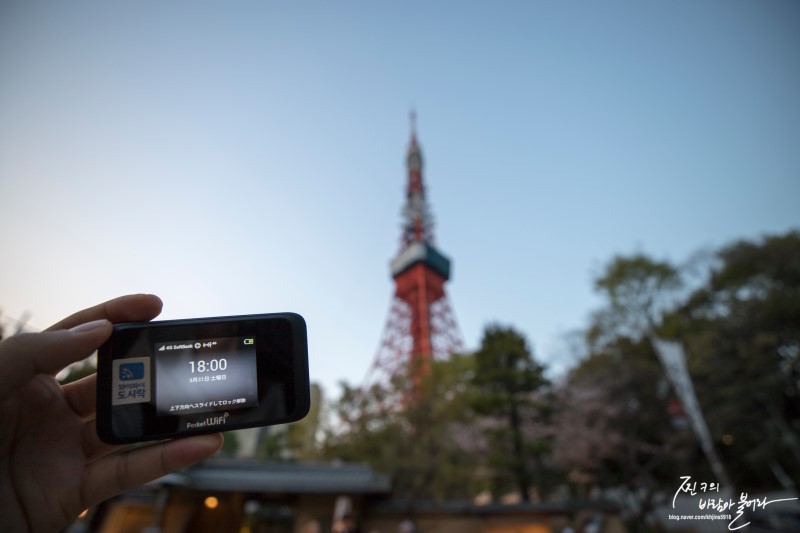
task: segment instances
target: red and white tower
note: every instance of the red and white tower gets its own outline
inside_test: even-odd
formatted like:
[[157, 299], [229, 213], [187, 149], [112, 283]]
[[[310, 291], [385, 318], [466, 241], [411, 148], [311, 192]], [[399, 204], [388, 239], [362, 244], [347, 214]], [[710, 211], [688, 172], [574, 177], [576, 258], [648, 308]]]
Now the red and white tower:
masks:
[[411, 137], [406, 156], [407, 178], [406, 198], [402, 211], [402, 229], [400, 250], [390, 262], [391, 274], [395, 282], [395, 289], [385, 327], [372, 370], [382, 375], [378, 379], [406, 373], [415, 382], [428, 371], [430, 361], [435, 358], [446, 358], [452, 353], [463, 349], [461, 336], [443, 287], [450, 277], [451, 261], [434, 247], [433, 220], [429, 204], [426, 199], [423, 177], [423, 159], [416, 133], [416, 115], [411, 112]]

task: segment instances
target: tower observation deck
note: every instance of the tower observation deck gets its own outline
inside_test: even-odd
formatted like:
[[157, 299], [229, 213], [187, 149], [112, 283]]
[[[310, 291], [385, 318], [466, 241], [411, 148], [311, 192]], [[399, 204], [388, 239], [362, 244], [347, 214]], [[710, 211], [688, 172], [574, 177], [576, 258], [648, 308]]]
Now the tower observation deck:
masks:
[[379, 380], [406, 372], [415, 382], [428, 371], [432, 359], [447, 358], [451, 353], [464, 349], [460, 333], [445, 292], [445, 284], [451, 276], [451, 261], [434, 246], [433, 220], [424, 185], [422, 152], [417, 140], [415, 115], [412, 111], [411, 137], [406, 155], [407, 184], [404, 204], [402, 210], [402, 228], [400, 249], [390, 263], [390, 270], [395, 286], [387, 320], [371, 372], [380, 374]]

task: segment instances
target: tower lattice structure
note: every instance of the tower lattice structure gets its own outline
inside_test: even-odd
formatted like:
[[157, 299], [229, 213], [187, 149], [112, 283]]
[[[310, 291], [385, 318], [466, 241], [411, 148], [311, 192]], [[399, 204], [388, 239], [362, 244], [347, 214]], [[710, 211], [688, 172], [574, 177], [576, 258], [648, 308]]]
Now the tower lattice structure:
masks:
[[377, 382], [396, 376], [409, 376], [415, 384], [428, 372], [431, 360], [447, 358], [451, 353], [463, 350], [463, 344], [456, 320], [445, 291], [445, 284], [451, 275], [451, 261], [435, 247], [432, 215], [423, 180], [423, 159], [416, 133], [416, 116], [411, 112], [411, 136], [406, 155], [407, 182], [405, 200], [402, 210], [402, 228], [400, 249], [389, 264], [395, 287], [383, 333], [370, 375]]

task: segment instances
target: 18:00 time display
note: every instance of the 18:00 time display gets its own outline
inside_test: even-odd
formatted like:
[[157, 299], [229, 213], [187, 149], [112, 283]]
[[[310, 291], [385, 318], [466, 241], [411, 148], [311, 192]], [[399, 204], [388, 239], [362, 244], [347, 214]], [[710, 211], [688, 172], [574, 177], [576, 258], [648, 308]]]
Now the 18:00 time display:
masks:
[[191, 369], [191, 373], [198, 373], [222, 371], [226, 370], [227, 366], [227, 361], [224, 357], [219, 359], [212, 359], [208, 361], [201, 360], [197, 361], [188, 361]]

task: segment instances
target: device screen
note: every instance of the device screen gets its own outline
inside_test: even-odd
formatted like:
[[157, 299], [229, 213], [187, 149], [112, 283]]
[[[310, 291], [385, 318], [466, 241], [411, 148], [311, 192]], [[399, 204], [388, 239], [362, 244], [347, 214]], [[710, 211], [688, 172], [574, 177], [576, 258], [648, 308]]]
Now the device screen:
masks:
[[155, 358], [156, 396], [155, 401], [157, 413], [161, 415], [172, 415], [235, 409], [258, 406], [258, 392], [255, 337], [229, 337], [228, 338], [202, 339], [162, 343], [156, 343], [154, 347]]

